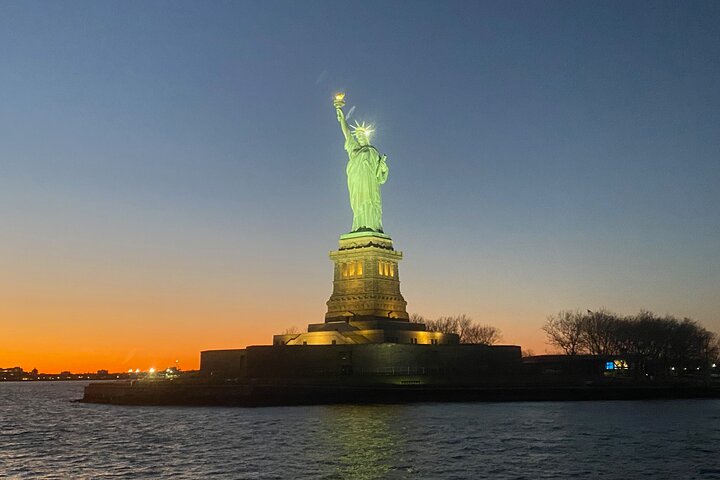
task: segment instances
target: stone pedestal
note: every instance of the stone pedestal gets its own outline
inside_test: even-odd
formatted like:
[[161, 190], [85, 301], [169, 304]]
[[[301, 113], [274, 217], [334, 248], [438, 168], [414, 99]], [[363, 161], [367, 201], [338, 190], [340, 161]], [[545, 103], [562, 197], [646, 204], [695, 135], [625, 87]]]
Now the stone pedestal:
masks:
[[402, 258], [402, 253], [394, 250], [391, 238], [383, 233], [371, 232], [357, 232], [341, 235], [339, 243], [339, 249], [330, 253], [330, 258], [335, 263], [332, 295], [327, 302], [328, 310], [325, 316], [325, 322], [350, 321], [355, 322], [382, 319], [389, 319], [397, 321], [409, 321], [405, 301], [400, 291], [398, 263]]
[[402, 258], [402, 253], [394, 250], [391, 238], [383, 233], [373, 232], [355, 232], [340, 236], [339, 250], [329, 253], [334, 265], [333, 293], [327, 303], [328, 308], [324, 323], [309, 324], [307, 333], [275, 335], [273, 341], [275, 346], [292, 345], [332, 345], [393, 343], [398, 344], [456, 344], [460, 341], [457, 334], [427, 331], [424, 324], [410, 322], [406, 309], [406, 303], [400, 291], [398, 263]]

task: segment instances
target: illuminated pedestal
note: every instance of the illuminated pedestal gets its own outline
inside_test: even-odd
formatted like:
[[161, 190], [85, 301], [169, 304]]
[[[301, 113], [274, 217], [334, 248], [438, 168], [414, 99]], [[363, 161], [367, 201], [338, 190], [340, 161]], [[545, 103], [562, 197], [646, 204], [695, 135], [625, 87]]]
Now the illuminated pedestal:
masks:
[[338, 249], [329, 254], [335, 265], [334, 271], [333, 292], [327, 303], [328, 310], [325, 316], [325, 322], [355, 320], [395, 319], [405, 321], [409, 318], [406, 309], [406, 302], [401, 294], [398, 267], [398, 263], [402, 258], [402, 253], [394, 250], [391, 238], [381, 233], [369, 232], [361, 232], [341, 235]]
[[376, 343], [444, 344], [458, 343], [458, 335], [425, 331], [425, 325], [409, 322], [405, 301], [400, 291], [398, 263], [402, 258], [402, 253], [394, 250], [391, 238], [383, 233], [371, 232], [357, 232], [340, 236], [339, 250], [329, 253], [334, 265], [333, 293], [327, 303], [328, 308], [324, 323], [308, 325], [308, 333], [274, 336], [274, 345], [320, 345]]

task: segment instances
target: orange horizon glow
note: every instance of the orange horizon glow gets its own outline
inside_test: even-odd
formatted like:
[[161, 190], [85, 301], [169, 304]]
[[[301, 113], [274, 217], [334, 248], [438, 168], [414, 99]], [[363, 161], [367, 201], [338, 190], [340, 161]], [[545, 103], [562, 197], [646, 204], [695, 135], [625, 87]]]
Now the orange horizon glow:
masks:
[[[17, 350], [4, 350], [0, 356], [0, 368], [22, 367], [24, 371], [28, 372], [35, 368], [41, 373], [59, 373], [63, 371], [69, 371], [73, 373], [94, 373], [100, 370], [107, 370], [111, 373], [124, 373], [130, 369], [144, 372], [154, 367], [159, 371], [177, 365], [181, 371], [198, 370], [200, 362], [200, 352], [206, 350], [243, 348], [254, 345], [271, 345], [272, 334], [268, 336], [258, 335], [258, 341], [248, 340], [247, 344], [232, 344], [216, 341], [199, 346], [193, 343], [182, 345], [175, 348], [158, 348], [142, 345], [131, 348], [119, 346], [111, 350], [100, 351], [103, 347], [89, 348], [85, 345], [63, 343], [62, 347], [78, 347], [71, 355], [59, 349], [39, 352], [25, 352]], [[524, 351], [531, 351], [536, 355], [548, 353], [548, 346], [539, 342], [534, 348], [520, 345]], [[507, 344], [518, 345], [518, 342], [500, 341], [499, 345]], [[277, 329], [273, 334], [281, 333], [282, 329]]]
[[[292, 327], [304, 328], [308, 323], [322, 323], [326, 309], [324, 304], [331, 292], [332, 264], [318, 255], [316, 262], [305, 259], [315, 270], [309, 271], [294, 266], [287, 274], [273, 267], [222, 265], [198, 268], [196, 259], [181, 258], [172, 267], [156, 259], [153, 269], [147, 269], [144, 257], [123, 263], [117, 261], [100, 264], [92, 258], [84, 263], [63, 262], [46, 257], [42, 263], [14, 267], [19, 274], [10, 282], [0, 280], [0, 316], [3, 320], [0, 342], [0, 368], [21, 367], [26, 371], [36, 368], [43, 373], [91, 373], [101, 369], [116, 373], [132, 370], [164, 369], [177, 364], [182, 371], [199, 369], [200, 352], [204, 350], [243, 348], [250, 345], [272, 345], [272, 336]], [[441, 279], [432, 278], [433, 258], [428, 257], [426, 261], [410, 264], [401, 278], [401, 289], [408, 303], [408, 313], [421, 313], [426, 318], [465, 313], [479, 323], [497, 326], [502, 332], [500, 344], [513, 344], [535, 354], [556, 353], [556, 349], [546, 344], [541, 327], [546, 317], [568, 306], [565, 300], [560, 309], [550, 305], [532, 308], [517, 303], [511, 290], [505, 291], [497, 278], [485, 278], [477, 290], [485, 292], [485, 302], [493, 305], [483, 311], [471, 308], [478, 303], [474, 295], [463, 292], [463, 284], [443, 285], [448, 293], [433, 296], [426, 293], [435, 291]], [[311, 277], [313, 282], [300, 282], [304, 273]]]
[[[69, 300], [52, 302], [47, 298], [36, 301], [26, 298], [25, 305], [12, 311], [5, 308], [2, 315], [6, 318], [23, 318], [23, 323], [9, 323], [4, 326], [2, 348], [0, 352], [0, 368], [21, 367], [27, 372], [35, 368], [42, 373], [57, 373], [63, 371], [78, 373], [92, 373], [103, 368], [111, 373], [125, 372], [129, 369], [145, 371], [150, 368], [163, 369], [177, 364], [182, 371], [199, 369], [200, 350], [243, 348], [250, 345], [271, 345], [273, 334], [278, 334], [290, 326], [304, 327], [306, 323], [322, 322], [323, 310], [296, 312], [295, 321], [282, 320], [290, 317], [287, 312], [274, 315], [272, 320], [266, 318], [261, 325], [248, 326], [248, 319], [261, 318], [268, 313], [258, 310], [254, 313], [237, 311], [229, 306], [209, 305], [197, 300], [173, 298], [174, 308], [163, 305], [148, 306], [136, 301], [123, 306], [116, 304], [110, 313], [101, 307], [107, 299], [96, 304], [72, 305]], [[531, 332], [517, 332], [510, 328], [508, 321], [486, 322], [498, 326], [503, 332], [501, 344], [516, 344], [539, 355], [548, 351], [541, 334], [533, 336]], [[309, 319], [300, 323], [299, 318]], [[320, 297], [317, 304], [323, 303]]]
[[[322, 254], [306, 246], [288, 251], [285, 258], [272, 265], [265, 256], [247, 257], [248, 249], [242, 249], [243, 263], [212, 261], [202, 255], [169, 257], [166, 253], [149, 257], [122, 246], [109, 252], [104, 244], [85, 249], [55, 251], [27, 246], [33, 253], [32, 262], [21, 257], [5, 262], [6, 271], [14, 272], [12, 278], [0, 278], [0, 368], [22, 367], [25, 371], [91, 373], [103, 369], [114, 373], [134, 370], [163, 369], [177, 364], [181, 370], [198, 370], [201, 350], [244, 348], [250, 345], [272, 345], [272, 336], [292, 327], [304, 328], [308, 323], [322, 323], [331, 291], [332, 263]], [[453, 290], [429, 303], [423, 301], [428, 295], [415, 292], [435, 288], [435, 284], [419, 285], [415, 279], [430, 278], [429, 273], [415, 268], [428, 262], [420, 262], [407, 269], [400, 287], [409, 303], [408, 310], [430, 317], [467, 313], [479, 323], [491, 324], [501, 329], [503, 344], [515, 344], [539, 354], [548, 351], [540, 327], [546, 313], [515, 309], [474, 312], [469, 298], [454, 298]], [[459, 309], [452, 305], [467, 305]]]
[[[91, 242], [67, 234], [61, 242], [24, 236], [18, 243], [28, 254], [3, 260], [4, 271], [13, 273], [0, 279], [0, 368], [21, 367], [26, 371], [88, 373], [102, 369], [113, 372], [174, 366], [176, 359], [181, 370], [199, 369], [200, 351], [272, 344], [272, 336], [292, 327], [304, 328], [309, 323], [322, 323], [332, 286], [332, 265], [325, 253], [334, 246], [333, 233], [321, 234], [329, 241], [287, 244], [268, 232], [264, 251], [249, 242], [242, 246], [243, 237], [220, 231], [200, 237], [201, 230], [190, 230], [182, 237], [185, 244], [172, 249], [107, 241]], [[456, 263], [454, 271], [442, 269], [453, 263], [445, 251], [437, 252], [427, 247], [433, 242], [417, 243], [399, 236], [408, 257], [399, 268], [402, 293], [408, 302], [408, 313], [418, 313], [429, 319], [445, 315], [467, 314], [478, 323], [496, 326], [502, 331], [501, 344], [514, 344], [537, 355], [557, 351], [546, 344], [541, 327], [547, 316], [566, 308], [599, 307], [589, 299], [596, 297], [618, 313], [635, 313], [642, 305], [626, 304], [624, 309], [612, 307], [623, 302], [623, 291], [615, 298], [578, 289], [575, 281], [558, 276], [537, 278], [513, 277], [507, 265], [489, 269], [498, 273], [475, 275], [472, 262]]]

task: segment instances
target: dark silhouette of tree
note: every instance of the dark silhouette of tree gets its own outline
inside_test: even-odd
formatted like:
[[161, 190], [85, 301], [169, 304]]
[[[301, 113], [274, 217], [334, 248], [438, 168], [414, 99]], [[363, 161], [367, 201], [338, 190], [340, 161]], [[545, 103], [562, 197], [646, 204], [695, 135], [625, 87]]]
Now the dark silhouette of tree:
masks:
[[587, 315], [583, 315], [583, 335], [585, 347], [591, 354], [600, 355], [619, 354], [621, 333], [622, 327], [620, 318], [616, 315], [604, 309], [596, 311], [587, 310]]
[[569, 355], [584, 353], [599, 355], [624, 355], [633, 360], [638, 370], [642, 370], [654, 375], [666, 375], [671, 371], [686, 370], [692, 366], [695, 370], [702, 369], [709, 377], [709, 371], [713, 362], [717, 365], [720, 354], [720, 340], [716, 334], [707, 330], [696, 321], [689, 318], [679, 319], [671, 315], [660, 317], [651, 312], [644, 310], [635, 315], [622, 317], [605, 309], [595, 311], [587, 310], [585, 314], [577, 311], [563, 311], [549, 317], [542, 328], [545, 332], [550, 343]]
[[461, 343], [492, 345], [501, 340], [501, 333], [499, 329], [491, 325], [472, 324], [464, 333], [461, 337]]
[[557, 314], [549, 317], [542, 328], [545, 332], [550, 343], [562, 349], [565, 354], [570, 355], [575, 355], [579, 353], [584, 353], [583, 322], [583, 315], [577, 311], [562, 311]]
[[456, 316], [444, 316], [434, 320], [425, 319], [422, 315], [413, 314], [409, 317], [411, 322], [425, 324], [427, 330], [433, 332], [454, 333], [458, 335], [461, 343], [492, 345], [501, 339], [501, 333], [499, 329], [493, 326], [479, 324], [473, 321], [472, 318], [464, 314]]

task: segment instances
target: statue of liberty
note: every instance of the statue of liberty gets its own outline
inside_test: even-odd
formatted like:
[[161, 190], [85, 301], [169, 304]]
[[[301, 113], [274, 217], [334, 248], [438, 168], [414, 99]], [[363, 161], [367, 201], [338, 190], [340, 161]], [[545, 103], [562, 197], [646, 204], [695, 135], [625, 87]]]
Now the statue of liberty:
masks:
[[344, 103], [344, 93], [335, 95], [334, 103], [338, 120], [345, 138], [345, 146], [349, 159], [346, 169], [350, 202], [353, 213], [353, 219], [352, 232], [369, 231], [383, 232], [382, 221], [382, 203], [380, 189], [380, 185], [384, 184], [388, 176], [388, 167], [386, 163], [386, 155], [380, 155], [377, 149], [370, 144], [370, 137], [373, 132], [372, 126], [364, 123], [354, 125], [352, 133], [342, 110]]

